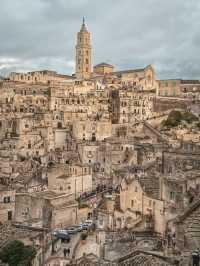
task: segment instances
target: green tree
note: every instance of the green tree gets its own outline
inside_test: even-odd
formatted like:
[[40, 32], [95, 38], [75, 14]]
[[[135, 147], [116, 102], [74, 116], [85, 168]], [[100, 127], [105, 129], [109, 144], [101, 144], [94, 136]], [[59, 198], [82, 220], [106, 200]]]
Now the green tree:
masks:
[[198, 121], [198, 117], [193, 114], [194, 113], [188, 112], [184, 112], [182, 116], [184, 118], [182, 119], [189, 123], [191, 123], [195, 121]]
[[0, 258], [3, 262], [8, 263], [9, 266], [27, 266], [31, 265], [31, 261], [32, 261], [36, 254], [36, 250], [33, 247], [29, 246], [25, 246], [23, 242], [16, 240], [14, 240], [10, 242], [4, 247], [2, 249], [0, 252]]
[[82, 232], [80, 236], [81, 240], [86, 240], [87, 236], [88, 237], [87, 233], [83, 232], [83, 234]]
[[170, 112], [168, 116], [168, 119], [171, 119], [176, 121], [176, 123], [182, 122], [181, 121], [182, 119], [182, 115], [180, 111], [174, 110]]

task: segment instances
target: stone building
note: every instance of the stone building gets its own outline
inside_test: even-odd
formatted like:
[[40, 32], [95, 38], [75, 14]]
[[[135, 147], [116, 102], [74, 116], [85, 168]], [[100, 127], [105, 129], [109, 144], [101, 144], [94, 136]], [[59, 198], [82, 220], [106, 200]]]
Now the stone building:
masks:
[[181, 80], [177, 79], [170, 79], [168, 80], [159, 80], [158, 83], [158, 90], [157, 92], [158, 96], [173, 97], [180, 97], [181, 93], [181, 87], [180, 89]]
[[45, 83], [47, 84], [52, 81], [60, 81], [68, 79], [72, 79], [72, 77], [68, 75], [63, 75], [56, 73], [58, 72], [46, 70], [41, 70], [43, 71], [37, 71], [25, 73], [18, 73], [12, 72], [9, 76], [8, 78], [13, 81], [16, 82], [22, 82], [31, 84], [40, 83]]
[[108, 74], [113, 72], [114, 67], [111, 65], [107, 63], [101, 63], [94, 66], [94, 74], [101, 75], [103, 75]]
[[185, 98], [193, 100], [199, 100], [200, 93], [199, 95], [200, 89], [200, 81], [198, 80], [191, 80], [173, 79], [169, 79], [167, 80], [158, 80], [158, 86], [157, 95], [159, 96], [170, 97]]
[[8, 188], [10, 187], [4, 185], [0, 185], [0, 225], [5, 223], [9, 221], [12, 221], [14, 216], [15, 210], [15, 192], [12, 188]]
[[[134, 179], [130, 179], [124, 178], [121, 184], [120, 195], [120, 208], [124, 214], [122, 216], [127, 212], [130, 214], [127, 218], [130, 227], [136, 220], [136, 223], [140, 219], [145, 222], [145, 227], [150, 229], [153, 228], [157, 232], [163, 235], [165, 231], [164, 203], [163, 201], [159, 199], [159, 194], [157, 197], [153, 197], [153, 194], [150, 188], [148, 192], [147, 182]], [[147, 185], [144, 189], [143, 184]], [[155, 186], [154, 187], [155, 190]]]
[[67, 165], [61, 166], [63, 165], [57, 165], [48, 172], [48, 186], [51, 190], [59, 192], [63, 192], [69, 195], [73, 194], [78, 199], [79, 195], [85, 192], [89, 192], [92, 191], [93, 187], [92, 174], [92, 168], [87, 164], [80, 164], [76, 163], [76, 164]]
[[58, 228], [62, 228], [62, 226], [68, 226], [76, 223], [77, 217], [77, 202], [75, 201], [73, 196], [62, 193], [55, 192], [47, 190], [42, 192], [24, 193], [16, 193], [15, 214], [14, 218], [15, 222], [36, 227], [42, 227], [52, 229]]
[[107, 138], [112, 136], [112, 126], [110, 121], [92, 121], [88, 119], [89, 120], [81, 121], [77, 121], [74, 126], [73, 129], [73, 135], [78, 141], [83, 140], [81, 141], [85, 141], [89, 140], [94, 142], [97, 141], [102, 141]]
[[194, 101], [199, 101], [200, 99], [200, 80], [181, 80], [180, 86], [181, 96], [181, 97], [193, 100]]

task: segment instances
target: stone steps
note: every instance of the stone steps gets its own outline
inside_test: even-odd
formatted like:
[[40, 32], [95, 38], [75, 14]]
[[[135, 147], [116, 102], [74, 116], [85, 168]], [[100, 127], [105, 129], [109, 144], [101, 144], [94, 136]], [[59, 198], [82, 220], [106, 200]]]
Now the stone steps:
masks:
[[186, 233], [188, 241], [190, 242], [192, 246], [196, 246], [197, 249], [200, 245], [200, 210], [196, 210], [198, 211], [192, 213], [191, 216], [188, 217], [186, 222], [185, 225], [187, 229], [186, 228]]
[[118, 264], [119, 266], [124, 265], [122, 266], [126, 265], [143, 266], [156, 266], [154, 265], [161, 266], [169, 266], [169, 264], [163, 260], [157, 258], [151, 255], [139, 254], [128, 258], [124, 261]]

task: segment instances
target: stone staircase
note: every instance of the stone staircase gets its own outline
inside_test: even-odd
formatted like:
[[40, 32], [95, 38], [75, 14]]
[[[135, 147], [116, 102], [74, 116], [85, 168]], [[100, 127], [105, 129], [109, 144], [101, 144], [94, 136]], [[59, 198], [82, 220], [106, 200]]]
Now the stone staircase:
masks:
[[194, 250], [200, 247], [200, 199], [199, 199], [188, 207], [183, 214], [178, 217], [177, 216], [177, 220], [178, 232], [180, 229], [180, 234], [184, 234], [185, 241], [185, 248], [189, 250]]
[[134, 252], [119, 259], [117, 265], [122, 266], [127, 266], [131, 265], [138, 266], [169, 266], [176, 265], [168, 261], [168, 259], [164, 257], [154, 255], [154, 254], [147, 253], [140, 251], [134, 251]]
[[170, 264], [163, 262], [159, 262], [158, 260], [151, 256], [140, 255], [136, 255], [129, 263], [132, 263], [129, 265], [140, 266], [152, 266], [156, 265], [161, 266], [166, 266]]
[[154, 134], [155, 134], [160, 141], [164, 141], [165, 139], [163, 135], [149, 123], [146, 121], [143, 123], [144, 127], [145, 127]]
[[185, 231], [186, 233], [187, 241], [189, 245], [195, 248], [199, 248], [200, 246], [200, 208], [197, 208], [186, 220], [185, 224], [184, 225], [186, 229]]

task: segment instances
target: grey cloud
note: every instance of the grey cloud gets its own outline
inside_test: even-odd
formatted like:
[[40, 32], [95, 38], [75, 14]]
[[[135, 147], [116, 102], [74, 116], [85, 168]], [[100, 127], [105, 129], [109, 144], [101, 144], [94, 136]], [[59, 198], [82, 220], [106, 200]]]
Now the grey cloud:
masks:
[[[88, 27], [92, 34], [92, 41], [94, 60], [94, 64], [104, 61], [111, 63], [118, 69], [142, 67], [149, 64], [153, 64], [156, 70], [157, 78], [200, 78], [200, 39], [199, 34], [200, 22], [199, 18], [200, 10], [200, 5], [199, 1], [193, 0], [188, 1], [176, 0], [161, 1], [159, 0], [103, 0], [99, 1], [95, 0], [22, 0], [18, 1], [6, 0], [1, 0], [0, 5], [1, 14], [0, 19], [0, 34], [1, 38], [0, 53], [0, 74], [5, 74], [11, 71], [21, 71], [41, 69], [52, 69], [62, 73], [73, 73], [74, 47], [75, 46], [76, 34], [80, 27], [82, 16], [85, 14]], [[4, 62], [1, 62], [1, 58], [4, 58]]]

